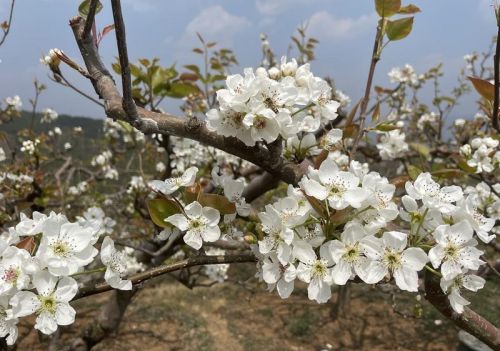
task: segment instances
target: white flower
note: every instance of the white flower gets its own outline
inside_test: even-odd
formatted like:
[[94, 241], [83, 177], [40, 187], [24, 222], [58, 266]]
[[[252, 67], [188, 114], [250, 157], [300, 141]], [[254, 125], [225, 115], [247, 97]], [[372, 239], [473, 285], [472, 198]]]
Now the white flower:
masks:
[[472, 274], [464, 274], [467, 272], [465, 271], [461, 273], [450, 279], [441, 278], [440, 283], [441, 288], [443, 292], [447, 293], [450, 304], [454, 311], [460, 314], [463, 313], [464, 307], [465, 306], [471, 303], [460, 295], [460, 289], [463, 288], [475, 292], [484, 287], [485, 281], [483, 278]]
[[271, 251], [275, 250], [277, 254], [277, 257], [282, 264], [286, 265], [289, 261], [292, 251], [291, 244], [294, 238], [294, 234], [292, 229], [283, 225], [282, 219], [277, 211], [266, 208], [266, 212], [261, 212], [258, 216], [262, 223], [263, 231], [267, 234], [264, 238], [258, 242], [259, 250], [260, 253], [265, 255], [270, 253]]
[[5, 338], [7, 345], [12, 345], [16, 342], [18, 335], [18, 327], [17, 329], [18, 318], [9, 317], [7, 314], [7, 310], [9, 305], [9, 301], [10, 297], [4, 295], [0, 297], [0, 337]]
[[276, 287], [279, 295], [281, 298], [285, 299], [289, 297], [293, 291], [294, 287], [294, 283], [296, 276], [296, 269], [294, 265], [288, 264], [284, 267], [275, 254], [272, 254], [264, 260], [262, 267], [262, 276], [264, 281], [270, 285], [270, 291]]
[[250, 129], [251, 136], [254, 143], [263, 140], [270, 143], [277, 139], [280, 132], [280, 126], [276, 117], [276, 114], [270, 109], [264, 108], [253, 113], [249, 113], [243, 118], [243, 123], [246, 127]]
[[398, 129], [383, 133], [380, 140], [376, 146], [379, 150], [380, 155], [383, 160], [391, 160], [403, 156], [405, 152], [409, 150], [408, 144], [405, 141], [405, 133], [401, 133], [399, 129]]
[[250, 204], [247, 204], [245, 198], [241, 197], [244, 189], [245, 183], [243, 179], [234, 180], [229, 176], [223, 176], [222, 179], [222, 183], [224, 194], [229, 200], [231, 202], [235, 203], [237, 212], [241, 216], [245, 217], [250, 214], [251, 208]]
[[22, 107], [22, 103], [21, 98], [17, 95], [13, 97], [9, 97], [5, 98], [5, 102], [8, 106], [8, 108], [11, 108], [17, 111], [20, 111]]
[[11, 298], [10, 303], [12, 308], [7, 314], [15, 318], [31, 315], [37, 313], [35, 328], [45, 334], [53, 334], [57, 329], [58, 325], [69, 325], [74, 322], [76, 311], [69, 305], [69, 301], [76, 295], [78, 288], [76, 281], [72, 278], [68, 277], [57, 278], [46, 271], [40, 271], [33, 276], [33, 284], [37, 291], [38, 295], [28, 291], [23, 291], [19, 292]]
[[104, 238], [101, 248], [101, 261], [106, 267], [105, 277], [105, 281], [112, 287], [116, 289], [123, 290], [132, 290], [132, 281], [125, 279], [121, 279], [127, 272], [126, 259], [126, 255], [116, 250], [114, 244], [113, 240], [108, 236]]
[[77, 223], [71, 223], [58, 220], [56, 216], [52, 216], [47, 218], [43, 226], [43, 235], [36, 256], [47, 266], [50, 273], [57, 276], [70, 275], [75, 273], [82, 267], [89, 264], [97, 254], [98, 252], [91, 244], [97, 228], [89, 227], [83, 227]]
[[448, 186], [441, 188], [439, 184], [434, 181], [430, 173], [424, 172], [419, 175], [413, 184], [411, 182], [407, 182], [405, 186], [407, 194], [416, 200], [422, 200], [424, 205], [431, 209], [437, 209], [446, 214], [451, 212], [456, 208], [452, 203], [462, 199], [463, 195], [463, 192], [461, 188], [457, 186]]
[[405, 249], [407, 244], [407, 234], [399, 232], [393, 231], [384, 233], [381, 239], [371, 236], [364, 239], [362, 243], [363, 248], [367, 257], [373, 260], [367, 272], [370, 276], [372, 281], [378, 282], [390, 272], [395, 279], [397, 285], [400, 289], [412, 292], [418, 292], [418, 276], [417, 272], [423, 269], [429, 258], [421, 248], [412, 247]]
[[333, 283], [331, 267], [332, 267], [334, 263], [328, 248], [325, 244], [320, 247], [320, 258], [317, 257], [311, 245], [303, 241], [297, 241], [294, 245], [293, 254], [300, 262], [297, 268], [296, 272], [299, 279], [309, 284], [308, 287], [308, 295], [309, 299], [317, 301], [319, 303], [325, 303], [331, 298], [331, 286]]
[[195, 200], [184, 208], [185, 214], [175, 214], [165, 219], [167, 221], [186, 233], [183, 238], [186, 244], [197, 250], [201, 248], [203, 241], [208, 242], [212, 242], [218, 240], [221, 234], [218, 225], [220, 219], [220, 215], [218, 210], [208, 207], [203, 207]]
[[467, 221], [463, 220], [453, 225], [441, 225], [436, 228], [433, 235], [437, 243], [429, 252], [429, 258], [434, 268], [438, 268], [441, 264], [441, 272], [444, 278], [448, 280], [461, 273], [463, 268], [473, 270], [477, 270], [483, 262], [479, 257], [484, 253], [476, 248], [477, 243], [473, 238], [473, 229]]
[[494, 233], [490, 235], [488, 234], [493, 228], [495, 224], [495, 219], [486, 217], [479, 212], [476, 205], [477, 201], [474, 195], [469, 195], [465, 200], [461, 200], [457, 205], [457, 210], [453, 214], [453, 218], [457, 220], [466, 220], [472, 227], [478, 236], [483, 242], [488, 243], [495, 238], [496, 235]]
[[351, 206], [355, 208], [359, 208], [364, 200], [368, 197], [369, 193], [358, 187], [360, 179], [350, 172], [340, 171], [338, 167], [334, 161], [330, 159], [326, 159], [321, 165], [317, 173], [317, 180], [305, 177], [302, 181], [302, 186], [307, 195], [315, 197], [319, 200], [323, 200], [327, 199], [331, 207], [338, 210]]
[[166, 165], [162, 162], [161, 161], [156, 164], [155, 168], [157, 172], [161, 173], [165, 172], [166, 168]]
[[343, 133], [342, 129], [338, 129], [334, 128], [329, 131], [328, 132], [322, 139], [320, 143], [320, 147], [326, 150], [330, 150], [335, 147], [337, 147], [341, 144]]
[[50, 108], [47, 108], [42, 111], [42, 115], [41, 122], [44, 123], [50, 123], [54, 121], [58, 118], [58, 113], [54, 110]]
[[346, 283], [355, 273], [364, 281], [369, 284], [375, 283], [377, 281], [371, 281], [371, 277], [367, 274], [367, 269], [370, 263], [368, 259], [363, 254], [363, 249], [360, 243], [368, 234], [360, 224], [356, 223], [349, 223], [341, 234], [341, 241], [337, 240], [332, 240], [326, 244], [336, 265], [332, 268], [332, 275], [334, 283], [338, 285], [345, 285]]
[[179, 177], [169, 178], [164, 181], [156, 180], [150, 181], [148, 184], [152, 189], [163, 194], [168, 195], [172, 194], [181, 187], [187, 187], [193, 185], [196, 179], [196, 175], [198, 171], [198, 167], [190, 167]]
[[3, 148], [1, 146], [0, 149], [0, 162], [2, 162], [6, 160], [6, 154]]
[[29, 253], [24, 249], [20, 249], [14, 246], [10, 246], [2, 253], [2, 259], [0, 262], [0, 296], [14, 289], [21, 290], [27, 288], [30, 280], [28, 273], [26, 269], [30, 263], [31, 257]]

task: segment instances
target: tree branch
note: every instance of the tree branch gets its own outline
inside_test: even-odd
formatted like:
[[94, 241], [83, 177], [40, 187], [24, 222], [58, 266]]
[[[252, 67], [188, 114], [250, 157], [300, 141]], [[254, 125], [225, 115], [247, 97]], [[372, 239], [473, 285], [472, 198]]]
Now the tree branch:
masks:
[[368, 104], [369, 102], [372, 83], [375, 70], [377, 64], [380, 58], [380, 49], [383, 37], [381, 25], [380, 24], [377, 26], [377, 30], [373, 48], [372, 56], [369, 71], [368, 78], [366, 84], [364, 96], [361, 102], [360, 109], [360, 118], [359, 131], [354, 141], [350, 154], [350, 159], [352, 159], [355, 155], [357, 147], [360, 141], [364, 134], [364, 130]]
[[462, 314], [456, 313], [452, 308], [449, 303], [447, 295], [443, 292], [440, 286], [438, 277], [433, 274], [426, 271], [425, 274], [425, 297], [433, 306], [456, 325], [467, 332], [471, 334], [495, 350], [500, 349], [500, 330], [480, 315], [466, 306]]
[[0, 46], [3, 44], [6, 39], [6, 38], [8, 35], [11, 27], [13, 14], [15, 4], [15, 0], [12, 0], [11, 3], [9, 14], [9, 17], [7, 23], [7, 27], [3, 34], [2, 38], [0, 40]]
[[89, 11], [87, 16], [85, 20], [85, 24], [83, 32], [83, 37], [90, 37], [91, 32], [95, 18], [97, 7], [99, 0], [91, 0], [89, 7]]
[[500, 128], [498, 118], [499, 110], [500, 78], [500, 25], [497, 18], [497, 30], [496, 51], [494, 57], [494, 99], [492, 121], [492, 126], [498, 131], [496, 132], [500, 132]]
[[130, 67], [128, 57], [126, 39], [124, 19], [123, 19], [120, 0], [111, 0], [117, 44], [121, 69], [122, 83], [123, 94], [122, 105], [130, 121], [134, 121], [138, 119], [138, 115], [136, 106], [132, 96], [132, 88]]
[[[140, 273], [127, 277], [131, 280], [133, 285], [136, 285], [153, 278], [164, 274], [184, 269], [190, 267], [211, 264], [244, 263], [242, 262], [256, 262], [256, 257], [251, 253], [244, 253], [237, 255], [207, 256], [196, 256], [171, 264], [162, 265]], [[112, 290], [114, 289], [106, 283], [99, 284], [83, 287], [77, 294], [73, 300], [74, 300]]]
[[102, 62], [97, 51], [97, 48], [90, 38], [82, 37], [83, 21], [82, 17], [75, 17], [70, 22], [79, 48], [95, 91], [104, 102], [106, 115], [112, 119], [126, 121], [145, 134], [156, 133], [188, 138], [219, 149], [251, 162], [284, 181], [288, 183], [295, 184], [299, 181], [305, 171], [297, 165], [286, 161], [281, 158], [279, 160], [273, 159], [271, 152], [265, 147], [258, 145], [249, 147], [235, 137], [224, 137], [208, 130], [204, 122], [194, 119], [182, 119], [167, 113], [157, 113], [137, 106], [138, 118], [130, 122], [122, 105], [122, 98], [116, 87], [111, 75]]

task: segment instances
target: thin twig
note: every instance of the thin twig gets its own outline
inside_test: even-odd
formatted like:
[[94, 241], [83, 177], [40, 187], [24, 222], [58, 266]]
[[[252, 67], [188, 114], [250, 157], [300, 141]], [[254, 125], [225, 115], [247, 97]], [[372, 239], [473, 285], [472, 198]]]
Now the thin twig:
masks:
[[350, 154], [351, 160], [354, 156], [359, 143], [364, 134], [364, 129], [371, 89], [374, 74], [376, 65], [380, 58], [380, 49], [383, 37], [382, 33], [382, 29], [380, 25], [378, 25], [375, 39], [373, 49], [371, 61], [364, 96], [361, 102], [360, 109], [360, 115], [359, 131], [352, 146]]
[[89, 7], [89, 11], [87, 16], [85, 20], [85, 24], [82, 36], [85, 38], [88, 37], [91, 33], [91, 32], [95, 18], [97, 7], [99, 0], [91, 0]]
[[61, 78], [64, 82], [64, 84], [59, 81], [55, 79], [50, 78], [57, 83], [58, 83], [70, 88], [79, 94], [93, 102], [100, 106], [104, 108], [104, 104], [84, 92], [75, 86], [67, 80], [65, 76], [63, 76], [61, 72], [56, 75]]
[[498, 120], [499, 107], [500, 81], [500, 27], [500, 23], [497, 23], [497, 27], [498, 29], [497, 34], [496, 47], [496, 51], [494, 57], [494, 83], [495, 81], [494, 90], [494, 99], [492, 120], [492, 124], [493, 128], [500, 132], [500, 128]]
[[15, 0], [12, 0], [9, 14], [9, 18], [7, 24], [7, 28], [4, 32], [2, 37], [0, 40], [0, 46], [3, 44], [6, 38], [9, 33], [11, 26], [12, 22], [13, 12], [15, 4]]
[[125, 26], [122, 13], [120, 0], [111, 0], [112, 8], [113, 13], [119, 58], [121, 68], [122, 84], [123, 94], [122, 105], [129, 119], [132, 121], [138, 120], [138, 115], [135, 103], [132, 96], [132, 90], [131, 75], [128, 57], [125, 30]]

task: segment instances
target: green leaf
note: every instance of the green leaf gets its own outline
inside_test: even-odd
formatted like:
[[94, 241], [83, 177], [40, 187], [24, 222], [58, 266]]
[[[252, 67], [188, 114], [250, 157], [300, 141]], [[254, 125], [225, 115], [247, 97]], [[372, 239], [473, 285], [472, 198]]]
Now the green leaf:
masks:
[[199, 92], [199, 88], [195, 85], [178, 81], [172, 83], [166, 94], [167, 95], [174, 98], [182, 98], [187, 96], [190, 94], [198, 93]]
[[418, 175], [422, 173], [422, 169], [421, 171], [418, 167], [411, 165], [409, 165], [408, 168], [408, 174], [412, 180], [416, 180], [418, 176]]
[[457, 178], [463, 176], [464, 176], [464, 172], [458, 169], [442, 169], [435, 171], [431, 172], [432, 175], [439, 178]]
[[387, 132], [398, 129], [400, 128], [398, 127], [392, 123], [386, 122], [382, 122], [374, 127], [374, 129], [380, 131]]
[[431, 156], [429, 147], [427, 145], [419, 143], [411, 143], [409, 144], [412, 149], [416, 151], [427, 159], [428, 158]]
[[[85, 0], [81, 2], [78, 8], [79, 16], [85, 18], [87, 18], [89, 11], [91, 0]], [[98, 1], [96, 9], [96, 14], [100, 12], [101, 11], [103, 7], [100, 1]]]
[[478, 168], [469, 166], [466, 160], [462, 158], [461, 158], [457, 164], [459, 168], [466, 172], [470, 174], [474, 174]]
[[190, 70], [198, 75], [200, 75], [200, 68], [196, 65], [192, 64], [190, 65], [185, 65], [184, 67], [189, 70]]
[[469, 76], [468, 78], [472, 83], [476, 91], [485, 99], [489, 101], [493, 101], [494, 100], [495, 88], [493, 84], [486, 80], [475, 77], [473, 77]]
[[375, 0], [375, 3], [376, 11], [380, 17], [385, 18], [391, 17], [392, 15], [397, 14], [401, 7], [401, 0]]
[[413, 14], [421, 12], [421, 9], [417, 6], [412, 4], [408, 4], [410, 5], [403, 6], [399, 9], [398, 13], [401, 14]]
[[403, 39], [409, 35], [412, 29], [413, 25], [413, 21], [414, 17], [407, 17], [396, 20], [387, 22], [386, 33], [389, 40], [394, 41]]
[[147, 201], [147, 205], [150, 216], [153, 222], [158, 226], [164, 228], [172, 226], [169, 223], [165, 222], [165, 218], [166, 218], [177, 213], [181, 213], [181, 210], [176, 202], [172, 200], [163, 198], [158, 198]]
[[236, 208], [235, 204], [231, 202], [224, 196], [215, 194], [205, 193], [199, 193], [197, 200], [202, 206], [206, 206], [214, 208], [218, 210], [222, 214], [231, 214], [236, 212]]

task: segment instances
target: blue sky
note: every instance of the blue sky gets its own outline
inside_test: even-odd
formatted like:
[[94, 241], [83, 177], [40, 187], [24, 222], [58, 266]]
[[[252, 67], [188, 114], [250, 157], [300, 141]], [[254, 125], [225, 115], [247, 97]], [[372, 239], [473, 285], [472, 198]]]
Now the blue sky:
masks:
[[[189, 0], [180, 1], [160, 0], [122, 0], [127, 28], [129, 55], [132, 62], [142, 57], [159, 57], [164, 65], [201, 62], [190, 50], [197, 42], [195, 32], [199, 32], [210, 41], [215, 41], [235, 51], [241, 67], [258, 65], [261, 56], [259, 34], [265, 32], [278, 55], [286, 53], [290, 36], [300, 23], [309, 22], [309, 33], [320, 41], [317, 51], [317, 59], [311, 64], [316, 75], [334, 77], [339, 88], [358, 101], [363, 91], [372, 47], [376, 18], [371, 0]], [[40, 55], [55, 47], [60, 48], [69, 56], [81, 62], [68, 21], [77, 11], [79, 0], [17, 0], [11, 33], [0, 50], [0, 98], [19, 94], [28, 109], [28, 100], [33, 94], [32, 80], [36, 77], [50, 88], [41, 97], [39, 108], [51, 107], [62, 113], [103, 118], [103, 112], [95, 105], [69, 90], [50, 81], [46, 69], [39, 62]], [[413, 33], [406, 39], [389, 45], [384, 52], [375, 77], [375, 84], [388, 85], [387, 73], [391, 67], [410, 63], [420, 72], [440, 62], [445, 64], [444, 90], [453, 87], [465, 54], [486, 49], [496, 29], [491, 6], [492, 0], [413, 0], [423, 10], [416, 17]], [[104, 62], [111, 63], [116, 55], [114, 32], [103, 40], [100, 49]], [[454, 116], [470, 118], [475, 110], [473, 95], [464, 100]], [[97, 16], [97, 26], [101, 28], [113, 22], [109, 2], [104, 0], [105, 9]], [[94, 94], [89, 82], [66, 69], [68, 77], [83, 90]], [[8, 0], [0, 0], [0, 22], [7, 16]], [[171, 112], [176, 112], [176, 103], [171, 103]]]

